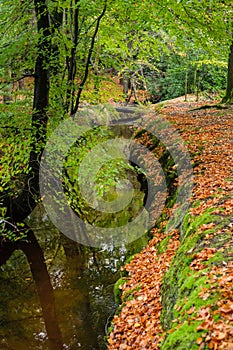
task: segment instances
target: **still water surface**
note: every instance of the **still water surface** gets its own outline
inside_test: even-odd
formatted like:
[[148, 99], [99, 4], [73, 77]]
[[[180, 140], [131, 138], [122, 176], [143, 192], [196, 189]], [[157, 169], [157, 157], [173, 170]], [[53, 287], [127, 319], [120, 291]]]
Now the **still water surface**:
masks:
[[[113, 289], [114, 283], [120, 276], [119, 269], [124, 263], [128, 256], [139, 250], [145, 245], [147, 240], [145, 236], [127, 247], [123, 246], [118, 248], [108, 247], [101, 250], [81, 246], [60, 234], [51, 223], [42, 208], [38, 206], [29, 220], [31, 226], [43, 251], [51, 285], [53, 290], [57, 327], [50, 330], [50, 340], [45, 325], [52, 321], [49, 315], [42, 311], [42, 304], [51, 304], [50, 290], [43, 264], [37, 266], [32, 275], [27, 258], [21, 250], [15, 251], [6, 264], [1, 267], [0, 274], [0, 349], [22, 350], [37, 349], [48, 350], [57, 348], [52, 342], [62, 343], [64, 349], [75, 350], [106, 349], [105, 337], [113, 315], [117, 307], [114, 300]], [[31, 246], [31, 252], [36, 257], [38, 253], [35, 248]], [[40, 299], [38, 295], [38, 287], [42, 291]]]
[[[27, 221], [35, 235], [34, 243], [27, 243], [24, 250], [16, 250], [5, 264], [0, 267], [0, 350], [57, 350], [61, 349], [78, 350], [103, 350], [107, 348], [105, 337], [112, 318], [118, 305], [114, 302], [113, 288], [116, 281], [120, 276], [120, 268], [131, 255], [142, 249], [147, 244], [147, 236], [145, 235], [127, 246], [123, 244], [119, 247], [106, 246], [101, 249], [86, 247], [71, 240], [60, 233], [52, 224], [41, 206], [37, 206]], [[143, 204], [144, 192], [139, 199]], [[133, 133], [129, 132], [128, 138]]]

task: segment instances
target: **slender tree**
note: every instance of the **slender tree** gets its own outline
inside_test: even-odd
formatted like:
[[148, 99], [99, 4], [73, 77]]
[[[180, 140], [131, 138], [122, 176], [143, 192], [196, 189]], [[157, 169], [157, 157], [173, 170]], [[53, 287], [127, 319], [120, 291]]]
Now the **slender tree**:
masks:
[[227, 80], [227, 84], [226, 93], [222, 101], [222, 103], [233, 103], [233, 41], [230, 47], [230, 51], [228, 61], [228, 67]]

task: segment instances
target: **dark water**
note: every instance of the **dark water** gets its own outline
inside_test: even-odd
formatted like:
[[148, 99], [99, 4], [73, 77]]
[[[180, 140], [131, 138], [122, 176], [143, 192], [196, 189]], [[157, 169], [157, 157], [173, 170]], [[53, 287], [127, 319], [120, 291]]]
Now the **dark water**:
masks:
[[[127, 246], [123, 244], [119, 247], [106, 246], [101, 249], [86, 247], [75, 242], [60, 234], [50, 221], [42, 207], [38, 206], [28, 219], [28, 224], [35, 234], [32, 238], [32, 243], [25, 243], [24, 249], [15, 250], [5, 264], [0, 267], [0, 350], [56, 350], [63, 349], [76, 350], [107, 349], [105, 337], [112, 318], [117, 306], [114, 300], [113, 289], [115, 281], [120, 277], [120, 268], [129, 256], [142, 249], [147, 244], [147, 236], [143, 236], [138, 240]], [[143, 202], [144, 193], [142, 193], [141, 202]]]
[[[48, 272], [54, 298], [54, 304], [56, 311], [55, 322], [48, 313], [42, 311], [42, 305], [51, 306], [51, 293], [44, 269], [43, 264], [36, 266], [32, 276], [28, 261], [24, 253], [19, 250], [15, 251], [6, 264], [1, 266], [0, 275], [0, 349], [24, 350], [31, 349], [57, 349], [56, 341], [63, 343], [63, 348], [72, 350], [81, 349], [106, 349], [105, 337], [107, 333], [107, 329], [117, 306], [114, 301], [113, 290], [114, 283], [120, 276], [119, 269], [129, 255], [142, 248], [146, 243], [146, 236], [127, 247], [123, 246], [118, 248], [107, 247], [101, 250], [81, 246], [60, 234], [48, 219], [42, 208], [37, 207], [29, 221], [42, 248]], [[48, 332], [46, 328], [50, 322], [57, 323], [56, 327]], [[31, 253], [35, 258], [39, 251], [34, 247], [30, 247]], [[42, 290], [40, 298], [38, 294], [38, 287]]]

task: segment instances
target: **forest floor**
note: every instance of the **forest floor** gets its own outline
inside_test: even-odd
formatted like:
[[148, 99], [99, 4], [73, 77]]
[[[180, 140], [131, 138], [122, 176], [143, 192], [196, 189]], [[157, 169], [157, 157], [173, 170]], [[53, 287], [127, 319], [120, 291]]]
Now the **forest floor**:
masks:
[[[182, 97], [165, 103], [159, 112], [176, 127], [189, 150], [194, 168], [194, 185], [188, 217], [188, 225], [193, 227], [191, 234], [187, 241], [181, 239], [180, 230], [175, 230], [169, 233], [169, 239], [166, 249], [161, 252], [158, 248], [167, 236], [166, 230], [156, 227], [152, 231], [154, 237], [143, 251], [136, 255], [124, 268], [127, 272], [128, 276], [120, 287], [122, 291], [122, 304], [114, 318], [112, 331], [108, 337], [109, 350], [151, 349], [216, 349], [233, 350], [233, 223], [232, 219], [233, 201], [233, 106], [222, 110], [215, 108], [193, 110], [210, 102], [205, 101], [197, 102], [192, 100], [186, 103]], [[163, 293], [164, 276], [173, 268], [180, 263], [184, 265], [184, 274], [187, 273], [186, 280], [191, 276], [195, 280], [192, 288], [196, 291], [196, 300], [190, 303], [191, 291], [182, 294], [183, 286], [177, 279], [177, 288], [176, 299], [172, 305], [172, 320], [169, 327], [164, 327], [161, 316], [164, 312]], [[182, 255], [188, 258], [188, 267], [184, 264], [180, 252], [182, 244], [187, 246]], [[217, 215], [227, 219], [224, 224], [219, 225], [214, 219]], [[197, 220], [206, 216], [207, 212], [212, 212], [207, 220]], [[190, 342], [187, 335], [188, 332], [192, 333]], [[200, 279], [204, 282], [199, 283]]]

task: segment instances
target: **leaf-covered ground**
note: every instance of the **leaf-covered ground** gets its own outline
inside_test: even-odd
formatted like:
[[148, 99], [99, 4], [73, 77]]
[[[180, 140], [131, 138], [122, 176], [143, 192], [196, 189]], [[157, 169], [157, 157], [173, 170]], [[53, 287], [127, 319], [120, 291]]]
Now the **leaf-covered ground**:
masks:
[[109, 345], [109, 350], [152, 349], [184, 350], [189, 349], [220, 349], [229, 350], [233, 349], [233, 224], [232, 216], [233, 208], [233, 108], [223, 109], [216, 108], [197, 110], [191, 110], [201, 105], [194, 102], [190, 103], [184, 103], [180, 101], [168, 103], [159, 113], [172, 122], [179, 131], [189, 150], [194, 168], [194, 186], [191, 206], [180, 229], [168, 234], [163, 228], [153, 230], [154, 237], [143, 251], [135, 256], [130, 263], [124, 266], [129, 276], [122, 283], [122, 305], [113, 321], [113, 328], [108, 339]]

